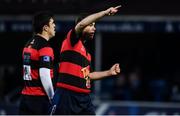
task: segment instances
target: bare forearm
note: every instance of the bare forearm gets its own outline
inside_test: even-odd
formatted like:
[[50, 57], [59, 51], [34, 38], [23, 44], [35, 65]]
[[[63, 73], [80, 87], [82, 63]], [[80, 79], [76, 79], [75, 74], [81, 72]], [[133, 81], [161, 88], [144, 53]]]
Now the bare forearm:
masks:
[[89, 74], [90, 79], [95, 80], [97, 80], [108, 77], [109, 76], [111, 76], [111, 74], [109, 70], [105, 71], [97, 72], [93, 72]]
[[96, 21], [106, 15], [106, 11], [100, 11], [102, 12], [95, 13], [91, 15], [88, 16], [82, 20], [79, 24], [80, 27], [83, 28], [88, 25]]
[[100, 11], [102, 12], [95, 13], [88, 16], [81, 21], [75, 26], [75, 30], [76, 32], [80, 32], [88, 25], [96, 21], [101, 18], [107, 14], [107, 11]]
[[106, 77], [114, 75], [118, 75], [120, 72], [120, 68], [118, 63], [117, 63], [113, 65], [110, 69], [105, 71], [95, 72], [89, 73], [89, 75], [87, 75], [91, 78], [89, 79], [96, 80], [101, 79]]
[[82, 31], [83, 29], [84, 28], [88, 25], [96, 21], [106, 15], [113, 15], [119, 10], [117, 9], [121, 7], [121, 5], [118, 6], [109, 8], [109, 9], [104, 10], [97, 13], [95, 13], [91, 15], [88, 16], [79, 22], [75, 27], [76, 34], [77, 33], [78, 33]]

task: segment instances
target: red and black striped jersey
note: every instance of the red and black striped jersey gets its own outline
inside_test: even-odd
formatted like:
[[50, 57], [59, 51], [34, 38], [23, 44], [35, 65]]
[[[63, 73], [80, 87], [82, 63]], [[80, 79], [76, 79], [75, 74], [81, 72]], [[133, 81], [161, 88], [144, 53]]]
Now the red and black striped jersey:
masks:
[[39, 69], [42, 68], [46, 68], [50, 69], [50, 74], [52, 79], [53, 77], [53, 67], [54, 55], [53, 50], [50, 46], [48, 42], [48, 41], [41, 37], [36, 35], [32, 39], [28, 41], [23, 50], [22, 59], [23, 57], [23, 71], [24, 87], [22, 91], [22, 94], [28, 95], [41, 96], [45, 96], [46, 94], [41, 82], [40, 78]]
[[[82, 68], [86, 67], [90, 70], [91, 55], [88, 53], [81, 39], [77, 39], [74, 33], [75, 33], [73, 29], [69, 31], [65, 40], [63, 41], [60, 53], [60, 57], [59, 72], [58, 70], [59, 74], [57, 85], [57, 87], [60, 87], [77, 92], [84, 93], [88, 93], [90, 92], [90, 88], [86, 86], [87, 82], [86, 80], [83, 76], [83, 74], [81, 71]], [[74, 44], [73, 46], [72, 43], [73, 39], [79, 40]]]

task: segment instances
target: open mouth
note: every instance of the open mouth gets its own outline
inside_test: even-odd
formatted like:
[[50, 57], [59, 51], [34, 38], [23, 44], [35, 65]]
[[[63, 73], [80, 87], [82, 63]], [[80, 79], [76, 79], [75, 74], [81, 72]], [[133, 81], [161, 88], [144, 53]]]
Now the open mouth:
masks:
[[92, 36], [94, 36], [95, 33], [94, 32], [89, 34]]

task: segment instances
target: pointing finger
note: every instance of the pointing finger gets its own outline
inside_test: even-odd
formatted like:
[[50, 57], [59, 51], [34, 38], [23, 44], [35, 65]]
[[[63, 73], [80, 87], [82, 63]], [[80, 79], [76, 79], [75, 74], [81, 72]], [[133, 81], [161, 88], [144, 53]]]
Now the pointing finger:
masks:
[[121, 7], [121, 5], [119, 5], [114, 8], [117, 9]]

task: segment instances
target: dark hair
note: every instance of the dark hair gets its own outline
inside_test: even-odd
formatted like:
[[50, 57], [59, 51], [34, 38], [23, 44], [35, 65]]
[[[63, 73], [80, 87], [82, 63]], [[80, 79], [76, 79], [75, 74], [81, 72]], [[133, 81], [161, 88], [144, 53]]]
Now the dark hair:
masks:
[[87, 13], [82, 13], [76, 18], [75, 22], [75, 26], [76, 25], [82, 20], [88, 16], [90, 15]]
[[53, 14], [51, 12], [47, 11], [42, 11], [37, 13], [36, 13], [33, 18], [32, 25], [33, 25], [33, 29], [34, 33], [41, 33], [44, 25], [48, 25], [51, 18], [53, 18]]

